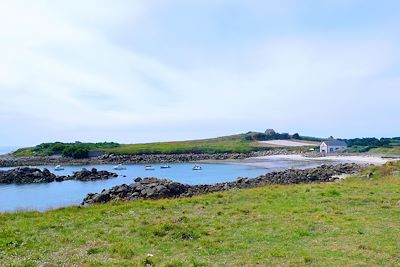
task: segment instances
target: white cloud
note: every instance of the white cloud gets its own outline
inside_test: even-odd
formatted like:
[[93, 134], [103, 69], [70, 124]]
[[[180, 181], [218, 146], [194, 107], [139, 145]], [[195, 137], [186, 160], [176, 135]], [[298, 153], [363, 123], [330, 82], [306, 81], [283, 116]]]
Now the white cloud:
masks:
[[[396, 86], [400, 83], [398, 79], [384, 76], [399, 62], [398, 40], [391, 38], [376, 40], [369, 35], [352, 39], [334, 38], [328, 39], [317, 34], [289, 34], [282, 36], [265, 36], [262, 41], [249, 43], [237, 50], [228, 50], [215, 58], [206, 57], [201, 65], [194, 64], [186, 68], [152, 55], [139, 52], [134, 46], [122, 45], [111, 38], [109, 32], [130, 25], [132, 30], [125, 33], [134, 35], [139, 30], [143, 18], [149, 19], [160, 2], [126, 1], [61, 1], [40, 1], [35, 3], [27, 1], [0, 1], [0, 124], [6, 125], [0, 133], [0, 144], [21, 143], [33, 143], [56, 139], [69, 140], [80, 139], [85, 140], [148, 141], [152, 139], [174, 139], [179, 136], [196, 137], [210, 133], [231, 133], [238, 130], [251, 130], [257, 127], [276, 127], [303, 130], [316, 135], [327, 135], [327, 131], [335, 131], [344, 135], [355, 132], [333, 126], [328, 129], [320, 129], [317, 122], [329, 115], [335, 124], [344, 123], [350, 127], [352, 121], [358, 116], [368, 119], [364, 106], [373, 105], [387, 115], [400, 110], [392, 100], [400, 96]], [[376, 99], [384, 100], [383, 93], [395, 96], [386, 101], [392, 105], [376, 103]], [[340, 106], [354, 106], [354, 115]], [[161, 136], [151, 135], [165, 130], [169, 133]], [[366, 94], [381, 92], [377, 99]], [[381, 127], [378, 116], [374, 116], [374, 123]], [[204, 128], [200, 130], [186, 128], [197, 126]], [[358, 129], [367, 131], [367, 124]], [[381, 134], [393, 132], [388, 129]], [[171, 53], [180, 53], [171, 48]], [[26, 127], [30, 129], [26, 137]], [[332, 96], [334, 101], [328, 101]]]

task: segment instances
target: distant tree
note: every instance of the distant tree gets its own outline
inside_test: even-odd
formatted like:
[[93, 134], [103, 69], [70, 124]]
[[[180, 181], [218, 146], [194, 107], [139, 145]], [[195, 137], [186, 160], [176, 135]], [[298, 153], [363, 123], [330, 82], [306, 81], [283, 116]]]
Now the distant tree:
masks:
[[273, 136], [277, 133], [273, 130], [275, 129], [267, 129], [265, 132], [266, 135], [271, 136]]
[[296, 133], [292, 135], [292, 138], [295, 139], [300, 139], [300, 137], [298, 133]]
[[58, 142], [56, 143], [55, 143], [51, 146], [49, 148], [49, 152], [52, 154], [61, 154], [62, 152], [65, 148], [66, 147], [65, 144]]
[[75, 146], [70, 146], [65, 148], [62, 153], [62, 156], [65, 157], [71, 157], [77, 159], [83, 158], [87, 158], [89, 153], [89, 149], [86, 146], [82, 145], [73, 145]]
[[389, 145], [391, 140], [392, 139], [383, 138], [379, 139], [375, 138], [356, 138], [354, 139], [350, 139], [346, 140], [347, 143], [349, 147], [358, 146], [359, 146], [380, 147]]
[[268, 140], [268, 136], [266, 134], [258, 132], [249, 132], [245, 134], [244, 138], [245, 140], [254, 141], [261, 141]]
[[287, 133], [280, 133], [282, 134], [278, 134], [279, 139], [290, 139], [290, 135]]

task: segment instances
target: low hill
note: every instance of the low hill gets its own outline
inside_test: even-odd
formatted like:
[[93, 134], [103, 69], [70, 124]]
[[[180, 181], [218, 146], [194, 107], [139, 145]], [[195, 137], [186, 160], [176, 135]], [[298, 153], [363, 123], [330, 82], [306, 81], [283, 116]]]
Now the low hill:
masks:
[[[118, 154], [170, 154], [193, 153], [204, 153], [208, 154], [221, 153], [248, 153], [254, 151], [273, 149], [262, 145], [257, 141], [272, 140], [283, 137], [279, 133], [275, 136], [269, 136], [264, 133], [252, 132], [247, 133], [206, 139], [185, 141], [163, 142], [136, 144], [118, 144], [113, 142], [95, 143], [82, 143], [78, 142], [72, 143], [61, 143], [61, 142], [41, 144], [35, 147], [25, 148], [20, 149], [13, 153], [14, 156], [39, 156], [60, 155], [78, 158], [87, 157], [89, 152], [100, 151], [100, 152]], [[289, 140], [291, 137], [285, 133], [285, 135]], [[300, 136], [295, 140], [302, 140]]]

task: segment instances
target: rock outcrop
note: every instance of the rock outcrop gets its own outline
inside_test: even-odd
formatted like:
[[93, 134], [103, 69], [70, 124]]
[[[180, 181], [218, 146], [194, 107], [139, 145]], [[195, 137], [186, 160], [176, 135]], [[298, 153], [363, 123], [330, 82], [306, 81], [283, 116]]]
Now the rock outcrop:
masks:
[[93, 168], [90, 170], [83, 168], [82, 170], [74, 173], [73, 176], [68, 176], [66, 177], [71, 177], [73, 180], [86, 181], [100, 180], [107, 179], [115, 177], [118, 177], [118, 174], [106, 171], [99, 171], [95, 168]]
[[97, 194], [89, 193], [83, 202], [87, 204], [98, 203], [102, 203], [107, 202], [113, 199], [140, 199], [138, 198], [147, 199], [174, 198], [183, 195], [188, 192], [190, 186], [179, 183], [173, 182], [169, 180], [165, 179], [151, 178], [146, 178], [142, 179], [136, 179], [136, 182], [130, 185], [125, 184], [118, 186], [116, 186], [109, 190], [104, 190]]
[[2, 183], [9, 184], [14, 183], [18, 184], [41, 183], [48, 183], [56, 181], [60, 182], [63, 181], [70, 180], [89, 181], [105, 179], [113, 178], [119, 176], [115, 173], [104, 171], [99, 171], [94, 168], [91, 170], [82, 169], [81, 171], [76, 172], [71, 176], [57, 176], [49, 171], [48, 169], [41, 170], [37, 168], [23, 167], [5, 171], [0, 171], [0, 184]]
[[124, 155], [106, 154], [96, 158], [80, 159], [66, 158], [58, 156], [36, 157], [13, 157], [11, 156], [0, 158], [0, 167], [30, 166], [49, 165], [55, 165], [62, 164], [60, 165], [75, 164], [87, 165], [94, 164], [115, 164], [119, 163], [130, 164], [166, 163], [181, 162], [194, 162], [204, 160], [216, 160], [239, 159], [244, 159], [254, 157], [273, 155], [296, 154], [301, 153], [306, 155], [307, 151], [293, 151], [285, 149], [273, 149], [271, 150], [260, 151], [245, 153], [216, 153], [212, 154], [198, 153], [174, 154], [150, 154]]
[[23, 168], [18, 168], [10, 170], [4, 171], [0, 171], [0, 183], [4, 183], [8, 184], [13, 183], [21, 184], [30, 183], [45, 183], [52, 182], [56, 180], [56, 175], [52, 174], [48, 169], [41, 170], [36, 168], [22, 167]]
[[339, 179], [337, 176], [343, 174], [350, 174], [357, 173], [365, 168], [355, 164], [339, 164], [337, 165], [323, 165], [317, 168], [301, 170], [290, 169], [285, 171], [269, 173], [255, 178], [239, 178], [233, 182], [219, 183], [212, 185], [188, 185], [179, 183], [164, 179], [150, 178], [139, 178], [135, 179], [135, 183], [128, 185], [124, 184], [98, 193], [91, 193], [84, 199], [82, 204], [87, 204], [102, 203], [118, 199], [134, 200], [137, 199], [155, 199], [166, 198], [189, 197], [197, 195], [228, 190], [255, 187], [270, 184], [291, 184], [306, 183], [329, 182]]

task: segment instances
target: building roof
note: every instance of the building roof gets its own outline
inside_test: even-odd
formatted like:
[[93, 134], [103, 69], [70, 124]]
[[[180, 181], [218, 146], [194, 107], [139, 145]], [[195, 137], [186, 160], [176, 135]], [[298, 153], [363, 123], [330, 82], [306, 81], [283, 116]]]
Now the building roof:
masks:
[[335, 139], [331, 139], [322, 141], [324, 143], [328, 146], [343, 146], [347, 147], [347, 143], [344, 141], [339, 140]]

